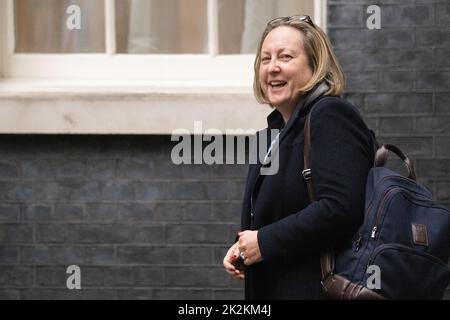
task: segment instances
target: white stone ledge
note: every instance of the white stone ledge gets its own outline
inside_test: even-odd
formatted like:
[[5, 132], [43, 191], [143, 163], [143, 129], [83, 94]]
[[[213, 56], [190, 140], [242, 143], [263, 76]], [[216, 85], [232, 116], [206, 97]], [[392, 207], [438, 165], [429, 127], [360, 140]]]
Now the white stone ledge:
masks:
[[221, 130], [252, 129], [258, 130], [266, 126], [266, 117], [271, 109], [256, 102], [249, 87], [211, 84], [198, 84], [186, 85], [173, 83], [169, 84], [159, 84], [143, 83], [135, 84], [88, 82], [50, 82], [27, 80], [5, 80], [0, 82], [0, 134], [170, 134], [176, 129], [182, 128], [193, 131], [195, 121], [202, 121], [203, 131], [212, 128]]

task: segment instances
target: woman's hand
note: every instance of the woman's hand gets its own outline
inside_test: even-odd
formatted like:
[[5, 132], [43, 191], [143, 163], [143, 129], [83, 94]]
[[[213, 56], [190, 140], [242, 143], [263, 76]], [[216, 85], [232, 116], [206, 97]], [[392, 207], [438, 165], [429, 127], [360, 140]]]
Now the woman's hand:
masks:
[[259, 248], [257, 236], [258, 231], [252, 231], [248, 230], [244, 231], [238, 233], [239, 237], [238, 245], [239, 253], [244, 260], [244, 264], [248, 266], [254, 263], [262, 261], [263, 259]]
[[225, 268], [227, 273], [228, 273], [234, 277], [242, 280], [245, 276], [245, 273], [243, 268], [238, 268], [239, 264], [238, 263], [240, 258], [239, 254], [238, 243], [237, 241], [227, 252], [227, 253], [223, 260], [223, 264]]

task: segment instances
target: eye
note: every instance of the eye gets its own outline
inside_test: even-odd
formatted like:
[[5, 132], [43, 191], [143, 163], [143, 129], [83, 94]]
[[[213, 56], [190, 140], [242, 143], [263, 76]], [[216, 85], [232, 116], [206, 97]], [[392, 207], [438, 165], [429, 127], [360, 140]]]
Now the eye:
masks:
[[264, 64], [268, 63], [269, 61], [270, 63], [270, 57], [266, 56], [264, 56], [263, 58], [262, 56], [261, 62]]
[[280, 59], [283, 61], [288, 61], [292, 59], [292, 56], [288, 54], [282, 54], [281, 56], [280, 54]]

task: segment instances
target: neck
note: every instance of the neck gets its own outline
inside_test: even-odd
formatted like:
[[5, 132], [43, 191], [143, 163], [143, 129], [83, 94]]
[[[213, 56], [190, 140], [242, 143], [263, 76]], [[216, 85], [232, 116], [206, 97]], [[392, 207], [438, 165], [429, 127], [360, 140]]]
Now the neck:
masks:
[[290, 104], [292, 105], [287, 105], [277, 106], [276, 108], [281, 114], [283, 118], [285, 124], [288, 122], [293, 113], [295, 109], [296, 104]]

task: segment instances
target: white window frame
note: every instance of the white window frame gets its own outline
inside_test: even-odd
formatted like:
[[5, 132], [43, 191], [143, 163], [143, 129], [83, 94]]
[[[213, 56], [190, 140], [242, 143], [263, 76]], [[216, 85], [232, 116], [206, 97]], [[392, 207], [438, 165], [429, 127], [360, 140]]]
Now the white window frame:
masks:
[[[105, 0], [105, 22], [106, 52], [99, 54], [34, 54], [14, 53], [14, 0], [1, 0], [0, 5], [0, 12], [4, 12], [3, 22], [0, 28], [4, 37], [0, 42], [1, 58], [0, 74], [5, 78], [18, 78], [60, 80], [105, 80], [127, 82], [134, 81], [160, 87], [165, 85], [186, 86], [217, 86], [248, 87], [252, 84], [254, 54], [218, 55], [218, 25], [217, 6], [218, 0], [208, 0], [208, 30], [209, 54], [116, 54], [115, 31], [115, 0]], [[314, 21], [326, 31], [326, 0], [314, 0]]]

